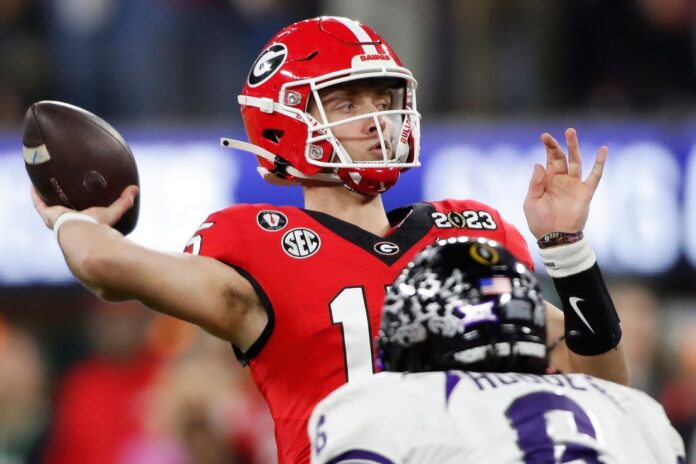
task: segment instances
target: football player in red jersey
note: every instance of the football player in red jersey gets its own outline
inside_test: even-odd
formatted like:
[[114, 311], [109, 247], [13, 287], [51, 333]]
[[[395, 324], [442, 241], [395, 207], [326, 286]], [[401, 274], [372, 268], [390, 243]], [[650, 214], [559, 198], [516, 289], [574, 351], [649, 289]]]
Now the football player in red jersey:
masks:
[[[274, 36], [253, 64], [239, 101], [249, 143], [222, 138], [223, 145], [252, 152], [260, 159], [259, 173], [269, 182], [302, 186], [305, 209], [264, 204], [234, 206], [210, 215], [187, 244], [186, 254], [165, 254], [135, 245], [110, 227], [132, 205], [137, 189], [130, 186], [113, 205], [74, 213], [63, 207], [48, 207], [34, 194], [35, 205], [48, 227], [54, 230], [69, 267], [82, 283], [107, 300], [139, 299], [150, 307], [194, 323], [232, 343], [237, 357], [248, 366], [274, 417], [280, 463], [309, 462], [306, 421], [314, 405], [337, 386], [372, 375], [375, 369], [371, 342], [378, 326], [386, 287], [418, 251], [440, 239], [461, 235], [480, 236], [500, 242], [528, 266], [533, 264], [522, 235], [493, 208], [472, 200], [447, 200], [414, 204], [386, 213], [380, 195], [396, 182], [403, 171], [419, 165], [420, 116], [416, 106], [416, 81], [384, 40], [368, 27], [347, 18], [321, 17], [292, 24]], [[568, 339], [555, 349], [555, 368], [583, 372], [625, 383], [628, 378], [618, 323], [609, 297], [591, 273], [596, 267], [591, 247], [581, 233], [606, 160], [606, 148], [600, 149], [590, 175], [583, 182], [577, 136], [571, 128], [565, 133], [569, 154], [548, 134], [541, 135], [549, 156], [546, 167], [535, 166], [525, 206], [529, 227], [539, 240], [543, 259], [564, 285], [578, 272], [588, 278], [563, 287], [571, 297], [563, 312], [548, 304], [549, 340]]]

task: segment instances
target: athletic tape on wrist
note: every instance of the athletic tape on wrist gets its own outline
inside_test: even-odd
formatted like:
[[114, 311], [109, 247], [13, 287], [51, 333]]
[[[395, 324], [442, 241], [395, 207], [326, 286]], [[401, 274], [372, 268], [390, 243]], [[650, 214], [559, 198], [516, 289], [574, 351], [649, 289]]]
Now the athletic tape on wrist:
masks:
[[561, 300], [564, 314], [565, 338], [568, 348], [575, 353], [587, 356], [593, 356], [602, 354], [616, 347], [621, 339], [622, 333], [620, 326], [620, 321], [598, 265], [594, 263], [590, 268], [573, 275], [562, 277], [553, 278], [554, 285]]
[[59, 234], [60, 229], [66, 222], [73, 221], [78, 221], [89, 222], [94, 224], [98, 224], [98, 221], [93, 217], [87, 214], [78, 212], [65, 212], [58, 217], [55, 222], [53, 226], [53, 231], [57, 241]]
[[538, 250], [543, 262], [550, 277], [555, 278], [561, 278], [577, 274], [590, 268], [596, 263], [596, 257], [588, 239], [584, 237], [582, 239], [574, 243], [547, 248]]

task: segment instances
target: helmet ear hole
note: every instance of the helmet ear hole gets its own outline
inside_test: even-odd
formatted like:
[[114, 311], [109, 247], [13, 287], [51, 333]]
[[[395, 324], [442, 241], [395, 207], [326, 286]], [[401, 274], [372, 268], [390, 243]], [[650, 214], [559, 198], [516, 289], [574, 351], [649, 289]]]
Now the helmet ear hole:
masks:
[[274, 143], [280, 143], [280, 141], [284, 134], [284, 131], [276, 129], [264, 129], [262, 132], [262, 137]]

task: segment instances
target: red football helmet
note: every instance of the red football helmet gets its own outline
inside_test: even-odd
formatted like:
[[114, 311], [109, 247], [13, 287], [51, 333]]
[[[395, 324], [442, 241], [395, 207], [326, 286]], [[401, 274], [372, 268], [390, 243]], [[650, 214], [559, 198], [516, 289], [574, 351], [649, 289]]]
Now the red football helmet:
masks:
[[[222, 145], [247, 151], [257, 155], [260, 165], [259, 172], [267, 181], [283, 184], [300, 178], [340, 183], [360, 193], [373, 194], [384, 192], [394, 184], [403, 170], [419, 165], [420, 116], [416, 108], [416, 82], [409, 70], [404, 67], [390, 46], [373, 30], [353, 20], [340, 17], [320, 17], [302, 21], [288, 26], [273, 37], [253, 64], [239, 100], [242, 116], [250, 143], [223, 138]], [[395, 83], [390, 108], [329, 123], [319, 97], [319, 90], [356, 80], [381, 78]], [[382, 160], [354, 161], [331, 130], [336, 126], [364, 119], [373, 119], [382, 153]], [[390, 119], [393, 135], [382, 129], [381, 118]], [[312, 101], [316, 104], [320, 119], [313, 117], [308, 111]]]

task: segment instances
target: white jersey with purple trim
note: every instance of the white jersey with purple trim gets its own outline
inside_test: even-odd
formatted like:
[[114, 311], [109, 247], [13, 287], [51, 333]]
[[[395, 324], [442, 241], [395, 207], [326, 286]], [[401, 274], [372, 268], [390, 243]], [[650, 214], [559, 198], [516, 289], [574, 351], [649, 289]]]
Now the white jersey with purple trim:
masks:
[[427, 464], [472, 463], [513, 464], [551, 464], [560, 463], [593, 464], [674, 464], [684, 463], [684, 443], [668, 421], [662, 407], [646, 394], [637, 390], [582, 374], [537, 375], [513, 373], [486, 373], [462, 371], [406, 374], [398, 373], [380, 373], [361, 383], [344, 385], [321, 401], [313, 411], [308, 427], [314, 464], [360, 463], [401, 464], [410, 463]]

